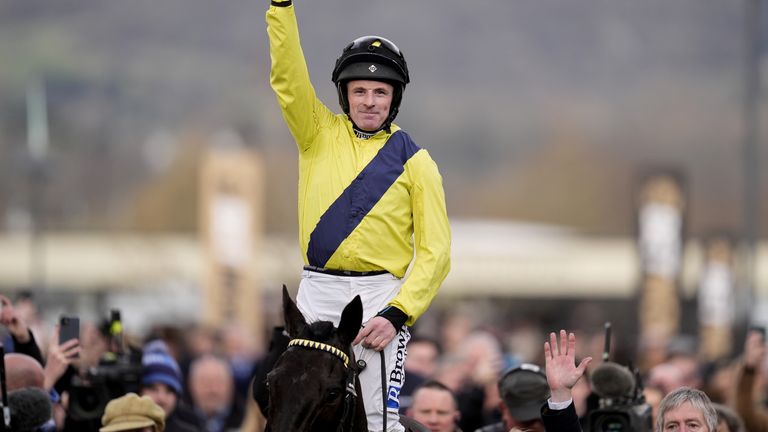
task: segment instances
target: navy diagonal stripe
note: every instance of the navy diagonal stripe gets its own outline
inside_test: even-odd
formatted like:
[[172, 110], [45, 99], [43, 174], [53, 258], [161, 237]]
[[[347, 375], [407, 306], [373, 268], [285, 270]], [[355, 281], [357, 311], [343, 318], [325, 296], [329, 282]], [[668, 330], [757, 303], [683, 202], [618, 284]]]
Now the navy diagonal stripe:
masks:
[[310, 236], [307, 254], [309, 265], [323, 267], [340, 245], [359, 224], [403, 172], [405, 163], [420, 149], [404, 131], [397, 131], [388, 140], [378, 153], [324, 213]]

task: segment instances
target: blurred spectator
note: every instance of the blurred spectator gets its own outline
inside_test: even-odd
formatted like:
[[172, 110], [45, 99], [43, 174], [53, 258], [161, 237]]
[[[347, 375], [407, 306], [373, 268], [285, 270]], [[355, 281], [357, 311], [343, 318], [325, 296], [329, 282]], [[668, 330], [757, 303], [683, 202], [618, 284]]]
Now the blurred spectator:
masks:
[[119, 339], [110, 335], [111, 326], [109, 321], [105, 320], [99, 325], [81, 320], [80, 335], [80, 353], [79, 358], [71, 360], [64, 373], [54, 386], [61, 396], [62, 404], [66, 409], [64, 431], [82, 432], [98, 430], [101, 424], [100, 420], [109, 401], [129, 392], [138, 393], [141, 362], [141, 351], [130, 344], [120, 343], [120, 347], [125, 350], [120, 354], [110, 351], [109, 347], [119, 345], [111, 343]]
[[178, 325], [160, 324], [156, 324], [150, 329], [145, 338], [146, 341], [161, 340], [165, 343], [168, 352], [177, 362], [187, 354], [186, 334], [182, 328], [183, 324]]
[[234, 396], [234, 381], [230, 367], [226, 360], [212, 355], [205, 355], [193, 361], [190, 367], [189, 388], [192, 405], [197, 413], [203, 418], [208, 432], [221, 432], [238, 429], [243, 421], [244, 409], [242, 405], [237, 405], [237, 400]]
[[189, 378], [191, 365], [195, 360], [203, 356], [217, 354], [217, 349], [219, 336], [216, 330], [209, 327], [196, 324], [192, 324], [185, 332], [184, 345], [185, 349], [182, 357], [179, 358], [178, 362], [187, 383], [189, 382]]
[[646, 374], [657, 365], [661, 364], [666, 360], [668, 351], [668, 338], [665, 332], [662, 332], [658, 329], [653, 330], [649, 328], [641, 337], [638, 343], [638, 351], [642, 354], [639, 366]]
[[647, 386], [643, 388], [643, 393], [646, 403], [651, 406], [652, 412], [652, 424], [656, 424], [656, 421], [658, 414], [659, 405], [665, 394], [660, 388], [653, 386]]
[[145, 345], [142, 360], [141, 395], [149, 397], [162, 408], [165, 413], [166, 419], [165, 431], [170, 432], [205, 432], [204, 426], [194, 413], [180, 398], [183, 392], [181, 371], [177, 363], [169, 353], [165, 344], [161, 341], [156, 340]]
[[[43, 368], [37, 360], [25, 354], [9, 353], [4, 356], [6, 387], [10, 397], [16, 390], [25, 390], [15, 395], [15, 402], [22, 405], [18, 408], [24, 411], [17, 416], [27, 419], [15, 425], [26, 424], [31, 424], [35, 426], [28, 430], [52, 431], [56, 429], [56, 422], [52, 416], [53, 401], [48, 392], [44, 389], [45, 375]], [[43, 413], [42, 418], [39, 409], [30, 411], [26, 409], [29, 402], [39, 404], [41, 398], [33, 394], [30, 399], [30, 389], [35, 389], [43, 393], [46, 406], [47, 414]], [[58, 410], [63, 414], [63, 410], [59, 405]]]
[[724, 359], [716, 362], [711, 362], [704, 367], [702, 375], [703, 384], [701, 389], [708, 395], [713, 402], [731, 406], [735, 393], [735, 386], [733, 385], [736, 380], [735, 374], [737, 365], [730, 359]]
[[505, 345], [511, 354], [507, 361], [504, 370], [510, 369], [522, 363], [526, 363], [539, 364], [543, 361], [541, 349], [541, 341], [546, 338], [546, 333], [544, 333], [537, 323], [527, 320], [518, 318], [518, 320], [506, 334], [504, 340]]
[[519, 366], [508, 371], [498, 380], [498, 390], [502, 400], [499, 405], [502, 415], [502, 421], [477, 430], [477, 432], [506, 432], [512, 428], [535, 432], [545, 432], [540, 412], [542, 406], [547, 400], [550, 394], [547, 378], [538, 365], [524, 363]]
[[0, 295], [0, 303], [1, 307], [0, 314], [0, 322], [8, 331], [10, 338], [4, 342], [4, 347], [6, 352], [16, 352], [29, 355], [43, 364], [43, 357], [34, 335], [28, 326], [24, 318], [18, 314], [14, 305], [7, 297]]
[[701, 388], [703, 383], [701, 376], [699, 362], [695, 353], [679, 351], [671, 354], [666, 361], [653, 367], [649, 372], [647, 381], [647, 385], [657, 387], [666, 394], [680, 387]]
[[763, 432], [768, 431], [768, 412], [762, 402], [763, 388], [760, 384], [765, 377], [763, 368], [765, 364], [766, 354], [766, 344], [763, 333], [753, 330], [748, 334], [746, 339], [742, 362], [737, 372], [737, 388], [735, 398], [735, 410], [742, 419], [747, 430], [751, 432]]
[[165, 411], [147, 396], [141, 397], [134, 393], [129, 393], [121, 397], [114, 399], [107, 404], [102, 420], [103, 427], [99, 428], [99, 432], [162, 432], [165, 430]]
[[38, 344], [44, 344], [50, 337], [51, 327], [40, 318], [39, 309], [33, 293], [30, 291], [21, 291], [16, 297], [14, 303], [14, 307], [16, 315], [25, 322]]
[[82, 347], [77, 367], [84, 370], [90, 367], [97, 366], [101, 360], [108, 351], [109, 347], [108, 335], [97, 325], [91, 322], [81, 322], [81, 336], [80, 345]]
[[550, 333], [550, 340], [544, 344], [544, 351], [546, 374], [546, 378], [551, 395], [546, 404], [541, 406], [541, 415], [547, 430], [560, 432], [581, 431], [581, 427], [575, 404], [574, 394], [573, 390], [579, 381], [586, 381], [582, 379], [592, 358], [587, 356], [576, 365], [576, 340], [574, 332], [566, 334], [566, 330], [561, 330], [559, 342], [555, 333]]
[[416, 335], [408, 342], [407, 349], [407, 355], [405, 364], [405, 368], [409, 375], [413, 374], [417, 374], [426, 379], [432, 378], [436, 372], [438, 361], [442, 353], [439, 342], [431, 338]]
[[412, 396], [415, 389], [419, 387], [428, 380], [434, 378], [437, 368], [438, 359], [441, 353], [439, 343], [435, 340], [425, 337], [413, 336], [407, 345], [407, 354], [404, 368], [406, 371], [407, 377], [399, 395], [400, 399], [400, 412], [404, 414], [408, 411], [412, 403]]
[[446, 317], [441, 328], [441, 341], [445, 353], [451, 354], [455, 354], [459, 352], [463, 343], [469, 336], [475, 325], [474, 321], [469, 317], [467, 312], [455, 311]]
[[[61, 405], [59, 395], [53, 387], [55, 382], [61, 377], [68, 365], [67, 355], [75, 356], [79, 349], [77, 340], [73, 340], [60, 347], [57, 342], [52, 342], [45, 368], [41, 365], [41, 361], [27, 354], [17, 353], [7, 353], [4, 358], [6, 375], [6, 384], [8, 392], [26, 388], [37, 388], [49, 394], [49, 400], [53, 410], [52, 424], [63, 426], [65, 414], [64, 409]], [[23, 349], [23, 344], [17, 346]], [[37, 349], [32, 351], [40, 353]], [[58, 336], [55, 331], [56, 339]]]
[[685, 432], [690, 431], [717, 432], [718, 417], [712, 402], [704, 392], [686, 387], [682, 387], [667, 394], [660, 403], [658, 416], [655, 428], [655, 432], [674, 431]]
[[715, 403], [713, 404], [718, 416], [718, 421], [717, 432], [746, 432], [742, 419], [734, 410], [727, 406], [719, 403]]
[[455, 396], [453, 392], [443, 384], [437, 381], [429, 380], [417, 388], [413, 394], [413, 402], [407, 413], [411, 417], [424, 425], [432, 432], [461, 432], [461, 429], [455, 423], [460, 417]]
[[650, 369], [646, 381], [648, 386], [658, 388], [665, 395], [682, 386], [682, 382], [681, 378], [682, 372], [674, 365], [667, 363], [660, 363]]
[[701, 389], [703, 382], [701, 367], [697, 353], [695, 352], [682, 352], [673, 354], [666, 362], [667, 364], [671, 364], [677, 367], [680, 372], [680, 381], [682, 386], [697, 389]]
[[258, 350], [254, 343], [255, 337], [247, 332], [243, 326], [231, 323], [222, 331], [222, 341], [223, 353], [229, 361], [235, 384], [235, 392], [236, 398], [240, 399], [239, 403], [243, 403], [248, 393], [252, 378], [259, 356]]
[[57, 324], [47, 349], [47, 356], [44, 371], [44, 388], [49, 391], [53, 389], [56, 383], [66, 372], [68, 368], [73, 362], [77, 360], [81, 352], [81, 348], [79, 339], [71, 339], [59, 345], [59, 328]]
[[[48, 352], [48, 357], [44, 368], [40, 361], [27, 354], [17, 353], [10, 353], [5, 355], [6, 380], [7, 390], [11, 391], [28, 387], [40, 389], [49, 394], [49, 400], [52, 406], [53, 416], [52, 422], [60, 428], [64, 426], [65, 411], [60, 402], [60, 395], [54, 388], [54, 384], [65, 372], [71, 359], [80, 351], [78, 340], [71, 340], [62, 345], [58, 345], [58, 329], [55, 330]], [[39, 353], [36, 344], [34, 352]], [[18, 345], [22, 349], [25, 345]]]
[[[500, 341], [488, 330], [475, 330], [462, 342], [457, 356], [458, 364], [454, 365], [454, 372], [459, 374], [454, 378], [439, 376], [435, 378], [454, 389], [459, 405], [461, 416], [459, 423], [461, 429], [469, 431], [482, 427], [499, 418], [498, 407], [501, 401], [497, 384], [503, 364], [503, 357]], [[458, 385], [450, 383], [456, 380], [460, 381]]]
[[43, 388], [45, 377], [43, 368], [39, 362], [27, 354], [9, 353], [4, 356], [5, 365], [6, 381], [7, 390], [10, 391], [28, 387]]
[[65, 410], [60, 402], [60, 394], [53, 388], [56, 382], [65, 372], [72, 358], [80, 354], [79, 340], [72, 340], [62, 346], [58, 345], [58, 326], [54, 332], [49, 344], [47, 361], [43, 359], [42, 353], [33, 333], [27, 323], [27, 319], [38, 321], [36, 306], [32, 300], [31, 296], [22, 296], [15, 306], [7, 297], [0, 295], [0, 304], [2, 308], [0, 315], [0, 324], [6, 327], [11, 338], [9, 346], [15, 353], [5, 355], [6, 375], [8, 391], [29, 387], [41, 389], [48, 393], [53, 411], [53, 421], [57, 427], [63, 427], [65, 419]]

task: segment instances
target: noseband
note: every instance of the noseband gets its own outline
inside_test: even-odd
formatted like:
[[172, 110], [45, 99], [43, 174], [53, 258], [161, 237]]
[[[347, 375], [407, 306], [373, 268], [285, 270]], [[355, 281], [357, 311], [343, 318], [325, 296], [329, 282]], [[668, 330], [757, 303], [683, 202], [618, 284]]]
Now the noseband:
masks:
[[[341, 421], [337, 430], [337, 432], [349, 431], [351, 427], [351, 422], [357, 397], [355, 386], [357, 374], [364, 369], [366, 365], [365, 361], [361, 360], [354, 363], [352, 367], [349, 366], [350, 357], [341, 350], [331, 345], [315, 341], [304, 339], [292, 339], [288, 344], [288, 348], [293, 346], [312, 349], [323, 351], [332, 354], [341, 360], [344, 366], [348, 371], [346, 378], [346, 392], [343, 406], [344, 408]], [[350, 355], [354, 358], [354, 354], [350, 351]]]

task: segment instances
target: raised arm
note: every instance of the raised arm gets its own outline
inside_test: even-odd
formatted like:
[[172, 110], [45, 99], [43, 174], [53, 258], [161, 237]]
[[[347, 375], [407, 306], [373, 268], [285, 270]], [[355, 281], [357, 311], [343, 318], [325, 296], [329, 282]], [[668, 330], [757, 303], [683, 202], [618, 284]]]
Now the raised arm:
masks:
[[591, 357], [584, 358], [577, 366], [575, 362], [576, 342], [574, 333], [567, 334], [565, 330], [561, 330], [559, 344], [555, 332], [550, 333], [549, 340], [544, 343], [545, 364], [547, 380], [550, 388], [551, 397], [541, 409], [542, 418], [546, 432], [578, 432], [582, 431], [572, 398], [572, 389], [585, 372], [586, 368], [591, 361]]
[[273, 0], [266, 14], [267, 30], [269, 40], [271, 63], [270, 83], [275, 92], [285, 120], [301, 152], [308, 149], [318, 131], [318, 127], [332, 117], [333, 113], [318, 100], [310, 79], [309, 73], [300, 42], [298, 27], [293, 2], [289, 0], [281, 1]]
[[768, 431], [768, 413], [759, 400], [754, 397], [756, 384], [760, 381], [758, 378], [764, 363], [766, 354], [766, 345], [762, 334], [757, 331], [750, 331], [746, 339], [742, 363], [738, 372], [735, 406], [737, 412], [743, 419], [747, 430], [754, 432], [763, 432]]

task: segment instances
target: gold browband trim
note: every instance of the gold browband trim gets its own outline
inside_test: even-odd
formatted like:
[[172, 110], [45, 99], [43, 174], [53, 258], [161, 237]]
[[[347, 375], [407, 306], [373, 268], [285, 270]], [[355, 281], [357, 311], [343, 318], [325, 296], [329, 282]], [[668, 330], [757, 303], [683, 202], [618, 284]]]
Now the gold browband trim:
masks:
[[339, 349], [333, 346], [323, 343], [315, 341], [303, 339], [293, 339], [288, 343], [288, 347], [293, 346], [299, 346], [303, 347], [316, 349], [324, 351], [333, 354], [338, 357], [342, 360], [345, 368], [347, 368], [349, 363], [349, 359], [347, 355]]

